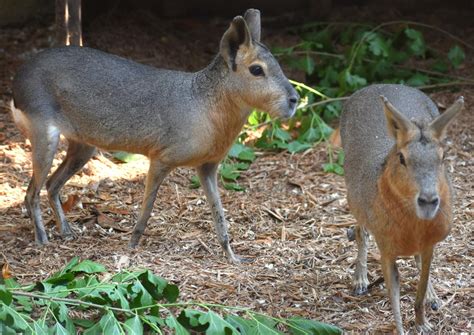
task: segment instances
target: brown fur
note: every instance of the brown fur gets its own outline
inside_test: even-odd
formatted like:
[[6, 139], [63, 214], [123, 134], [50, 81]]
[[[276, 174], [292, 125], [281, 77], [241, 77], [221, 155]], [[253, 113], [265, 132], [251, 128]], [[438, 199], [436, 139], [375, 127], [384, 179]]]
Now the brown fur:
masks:
[[452, 215], [451, 212], [451, 197], [447, 180], [443, 174], [440, 181], [440, 208], [438, 213], [433, 220], [422, 220], [418, 219], [413, 204], [405, 199], [413, 199], [416, 191], [407, 178], [394, 178], [393, 171], [394, 164], [398, 164], [395, 156], [388, 165], [378, 182], [379, 196], [373, 205], [375, 214], [378, 219], [376, 225], [367, 224], [370, 231], [374, 233], [382, 252], [388, 257], [405, 256], [411, 256], [420, 253], [428, 247], [432, 246], [446, 237], [451, 228]]
[[431, 327], [425, 318], [424, 307], [425, 300], [432, 306], [438, 306], [439, 301], [429, 279], [434, 247], [449, 234], [452, 222], [452, 191], [449, 179], [442, 162], [443, 150], [441, 144], [447, 126], [463, 107], [463, 97], [459, 98], [446, 112], [440, 115], [434, 103], [419, 90], [400, 85], [373, 85], [354, 94], [345, 105], [341, 118], [341, 138], [346, 155], [345, 168], [349, 204], [358, 224], [353, 235], [357, 241], [358, 251], [354, 276], [354, 290], [356, 294], [366, 294], [369, 283], [367, 276], [367, 230], [372, 233], [380, 251], [382, 269], [390, 299], [397, 332], [404, 333], [400, 310], [399, 276], [396, 263], [397, 257], [414, 255], [420, 275], [415, 303], [416, 327], [422, 331], [430, 331]]

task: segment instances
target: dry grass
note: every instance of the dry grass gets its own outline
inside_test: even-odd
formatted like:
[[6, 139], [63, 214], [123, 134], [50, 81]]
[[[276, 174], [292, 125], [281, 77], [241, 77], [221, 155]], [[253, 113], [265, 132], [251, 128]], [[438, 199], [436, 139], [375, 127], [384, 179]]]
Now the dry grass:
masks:
[[[237, 266], [228, 264], [217, 242], [208, 208], [202, 190], [189, 190], [191, 171], [180, 168], [169, 176], [160, 190], [155, 209], [139, 249], [132, 251], [126, 247], [143, 193], [143, 179], [147, 166], [145, 160], [119, 165], [110, 161], [107, 154], [96, 156], [64, 189], [64, 199], [78, 199], [80, 206], [72, 206], [67, 215], [78, 237], [75, 241], [63, 242], [55, 231], [51, 211], [44, 196], [42, 200], [43, 214], [52, 243], [40, 249], [33, 243], [33, 229], [23, 210], [22, 201], [31, 170], [29, 158], [30, 148], [14, 127], [5, 107], [0, 108], [0, 249], [15, 275], [22, 281], [27, 282], [44, 278], [66, 264], [74, 256], [91, 259], [104, 264], [112, 271], [125, 267], [145, 267], [180, 286], [182, 300], [193, 300], [243, 306], [277, 316], [300, 315], [335, 324], [347, 331], [389, 332], [393, 330], [391, 310], [383, 285], [375, 286], [367, 296], [355, 297], [351, 291], [351, 278], [356, 253], [354, 243], [347, 240], [346, 229], [355, 223], [347, 207], [343, 177], [321, 173], [321, 166], [326, 156], [324, 144], [303, 154], [291, 155], [285, 153], [261, 155], [239, 181], [248, 189], [244, 193], [221, 190], [222, 199], [230, 225], [232, 243], [237, 253], [255, 259], [254, 263]], [[473, 301], [473, 205], [474, 141], [472, 104], [474, 89], [466, 89], [461, 92], [466, 97], [467, 107], [461, 118], [451, 129], [451, 147], [448, 159], [457, 195], [455, 206], [455, 227], [449, 237], [438, 246], [432, 271], [434, 286], [444, 304], [438, 312], [428, 311], [428, 318], [439, 333], [471, 332]], [[1, 97], [5, 100], [9, 97], [11, 75], [21, 61], [19, 55], [33, 47], [42, 47], [50, 33], [46, 29], [38, 30], [34, 45], [28, 45], [33, 28], [2, 30], [0, 40], [6, 44], [4, 59], [0, 59], [0, 68], [5, 69], [0, 80]], [[404, 259], [400, 261], [401, 281], [401, 307], [405, 328], [414, 329], [414, 304], [417, 275], [412, 259]], [[369, 252], [369, 278], [372, 282], [381, 276], [378, 251], [373, 244]], [[112, 31], [106, 29], [100, 34], [91, 28], [89, 37], [93, 44], [110, 43]], [[446, 91], [432, 95], [437, 102], [448, 105], [459, 94]], [[198, 48], [192, 41], [180, 48], [188, 53]], [[109, 49], [122, 51], [120, 44], [112, 45]], [[195, 66], [204, 64], [209, 55], [205, 55]], [[156, 51], [161, 41], [150, 47]], [[64, 146], [57, 158], [64, 157]], [[167, 40], [179, 39], [174, 35]]]

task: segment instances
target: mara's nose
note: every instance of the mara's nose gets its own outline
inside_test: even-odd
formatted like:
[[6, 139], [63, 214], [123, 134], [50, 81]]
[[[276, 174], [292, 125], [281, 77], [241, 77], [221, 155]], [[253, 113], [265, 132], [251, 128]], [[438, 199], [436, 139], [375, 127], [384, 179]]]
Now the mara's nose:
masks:
[[437, 194], [420, 194], [418, 197], [417, 202], [420, 207], [431, 206], [437, 206], [439, 203], [439, 198]]

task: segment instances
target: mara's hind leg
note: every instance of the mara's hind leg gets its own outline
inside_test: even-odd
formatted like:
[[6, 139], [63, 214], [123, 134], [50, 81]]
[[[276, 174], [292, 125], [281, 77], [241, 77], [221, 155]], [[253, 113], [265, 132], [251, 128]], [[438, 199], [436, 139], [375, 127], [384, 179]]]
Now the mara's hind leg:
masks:
[[143, 234], [152, 211], [156, 196], [162, 182], [172, 169], [169, 167], [163, 164], [157, 159], [150, 159], [150, 164], [148, 173], [146, 179], [144, 196], [139, 216], [136, 224], [133, 230], [130, 242], [129, 243], [129, 247], [133, 248], [137, 247], [140, 239]]
[[357, 244], [358, 251], [357, 256], [353, 282], [354, 286], [354, 293], [357, 295], [367, 294], [369, 282], [367, 275], [367, 245], [368, 235], [365, 229], [362, 226], [358, 225], [354, 229], [354, 233]]
[[68, 146], [67, 153], [65, 159], [51, 177], [46, 181], [46, 186], [48, 193], [48, 198], [56, 218], [56, 224], [62, 236], [72, 238], [74, 235], [65, 217], [61, 204], [59, 193], [61, 189], [69, 179], [85, 165], [95, 152], [95, 147], [70, 140]]
[[40, 193], [41, 189], [44, 184], [52, 164], [59, 140], [59, 132], [57, 128], [50, 126], [37, 125], [35, 129], [30, 129], [30, 139], [32, 147], [32, 156], [33, 174], [25, 196], [25, 205], [29, 215], [35, 227], [35, 240], [40, 245], [46, 244], [48, 240], [41, 215], [40, 202]]

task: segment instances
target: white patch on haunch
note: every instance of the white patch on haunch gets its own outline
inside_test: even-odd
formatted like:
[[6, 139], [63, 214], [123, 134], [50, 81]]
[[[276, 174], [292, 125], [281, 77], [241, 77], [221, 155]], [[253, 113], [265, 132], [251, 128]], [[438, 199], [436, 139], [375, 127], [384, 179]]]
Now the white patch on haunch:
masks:
[[21, 132], [25, 135], [27, 135], [29, 127], [29, 121], [21, 110], [15, 107], [13, 99], [10, 102], [10, 108], [13, 119], [15, 123]]

